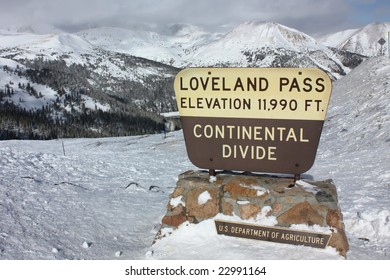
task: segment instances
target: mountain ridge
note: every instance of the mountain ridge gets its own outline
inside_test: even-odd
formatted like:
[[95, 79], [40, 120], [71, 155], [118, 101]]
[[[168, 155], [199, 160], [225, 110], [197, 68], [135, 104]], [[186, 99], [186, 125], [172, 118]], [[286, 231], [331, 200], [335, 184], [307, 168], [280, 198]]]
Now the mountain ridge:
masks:
[[[322, 37], [320, 41], [330, 46], [343, 50], [351, 52], [360, 54], [366, 56], [376, 56], [385, 54], [388, 50], [388, 40], [390, 40], [388, 33], [390, 30], [390, 22], [374, 22], [358, 29], [354, 29], [350, 30], [350, 35], [345, 30], [344, 32], [347, 36], [343, 37], [343, 32], [339, 32], [328, 36]], [[382, 47], [378, 42], [382, 37], [386, 42]], [[338, 37], [340, 39], [334, 39]]]
[[[173, 89], [173, 78], [182, 67], [313, 67], [323, 69], [335, 80], [339, 79], [363, 61], [364, 57], [347, 51], [328, 47], [312, 37], [299, 31], [275, 22], [250, 21], [242, 24], [225, 34], [208, 31], [198, 27], [186, 24], [175, 24], [164, 27], [143, 26], [139, 25], [131, 29], [108, 27], [93, 28], [75, 33], [69, 33], [47, 26], [37, 26], [0, 30], [0, 75], [1, 85], [0, 106], [16, 108], [46, 115], [47, 119], [66, 126], [75, 116], [81, 120], [89, 114], [118, 114], [137, 117], [146, 117], [152, 120], [150, 130], [159, 130], [158, 123], [163, 120], [159, 113], [177, 110]], [[121, 124], [117, 124], [118, 131], [107, 132], [102, 130], [103, 115], [99, 115], [89, 130], [101, 133], [96, 135], [125, 135], [134, 133], [134, 131], [124, 131]], [[145, 131], [139, 127], [135, 131]]]

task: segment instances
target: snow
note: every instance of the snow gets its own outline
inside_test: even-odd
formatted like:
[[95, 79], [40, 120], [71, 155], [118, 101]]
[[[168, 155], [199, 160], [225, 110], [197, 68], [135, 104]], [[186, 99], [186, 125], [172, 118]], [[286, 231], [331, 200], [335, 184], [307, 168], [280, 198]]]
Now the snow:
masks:
[[84, 101], [85, 105], [85, 108], [88, 108], [93, 110], [98, 109], [99, 109], [105, 112], [111, 110], [111, 106], [107, 104], [102, 104], [97, 101], [86, 95], [82, 94], [81, 97]]
[[204, 205], [208, 201], [212, 199], [212, 198], [209, 192], [207, 191], [205, 191], [201, 193], [198, 197], [198, 204], [200, 205]]
[[[183, 223], [178, 230], [174, 231], [168, 236], [163, 238], [153, 246], [153, 252], [150, 252], [149, 258], [156, 259], [220, 259], [224, 260], [235, 259], [267, 259], [271, 260], [280, 259], [341, 259], [333, 248], [328, 247], [325, 251], [302, 246], [300, 246], [298, 251], [296, 246], [266, 242], [261, 242], [254, 240], [235, 238], [215, 234], [215, 220], [220, 220], [230, 222], [242, 222], [240, 218], [235, 216], [227, 216], [219, 214], [212, 219], [196, 224]], [[260, 223], [265, 226], [274, 226], [277, 220], [272, 216], [258, 215], [260, 216], [245, 222], [251, 224], [256, 223]], [[306, 230], [313, 230], [309, 226]]]
[[251, 203], [248, 201], [237, 201], [237, 204], [240, 205], [246, 205]]
[[[225, 34], [205, 30], [197, 26], [184, 24], [173, 24], [166, 26], [158, 26], [140, 25], [126, 28], [102, 27], [84, 30], [73, 34], [64, 32], [51, 26], [38, 24], [16, 28], [9, 30], [0, 29], [1, 56], [19, 60], [41, 58], [47, 60], [64, 59], [68, 65], [76, 64], [85, 65], [108, 80], [107, 88], [113, 89], [113, 83], [117, 80], [131, 80], [143, 84], [146, 79], [151, 76], [169, 77], [172, 75], [153, 66], [143, 67], [136, 66], [130, 71], [126, 70], [123, 54], [131, 55], [156, 61], [181, 68], [189, 66], [200, 67], [215, 65], [241, 67], [274, 67], [280, 65], [278, 57], [296, 57], [290, 62], [299, 67], [318, 67], [327, 71], [336, 79], [349, 72], [349, 68], [344, 66], [331, 50], [324, 45], [333, 45], [337, 41], [338, 47], [348, 50], [370, 55], [377, 55], [379, 50], [377, 37], [383, 36], [383, 30], [388, 29], [388, 24], [367, 26], [356, 32], [348, 31], [332, 35], [317, 41], [312, 37], [299, 31], [274, 22], [261, 22], [251, 21], [242, 24]], [[15, 96], [13, 101], [17, 104], [27, 96]], [[38, 100], [34, 106], [39, 107], [46, 104], [43, 100]], [[103, 104], [103, 110], [110, 110]], [[86, 108], [96, 108], [92, 105]]]
[[261, 196], [267, 193], [268, 193], [270, 192], [266, 189], [262, 187], [258, 186], [253, 186], [252, 188], [258, 191], [256, 193], [257, 196]]
[[[329, 49], [324, 45], [310, 36], [299, 31], [274, 22], [265, 22], [249, 21], [242, 24], [225, 34], [217, 33], [204, 30], [198, 26], [182, 24], [175, 24], [158, 28], [150, 26], [137, 26], [126, 29], [104, 27], [84, 30], [75, 34], [94, 45], [105, 50], [129, 54], [161, 62], [181, 68], [189, 66], [196, 67], [201, 67], [215, 65], [228, 65], [244, 67], [252, 66], [248, 61], [248, 57], [243, 53], [250, 52], [256, 52], [262, 49], [274, 49], [278, 48], [280, 53], [288, 51], [298, 52], [302, 55], [311, 52], [320, 52], [322, 57], [316, 59], [314, 54], [310, 55], [313, 62], [332, 72], [326, 65], [335, 63], [348, 72], [349, 70], [343, 66]], [[262, 67], [269, 67], [275, 59], [275, 55], [267, 55], [261, 62], [256, 60]]]
[[[2, 168], [0, 172], [0, 209], [1, 213], [0, 228], [0, 259], [111, 259], [118, 250], [123, 251], [122, 258], [129, 259], [143, 258], [154, 237], [168, 200], [169, 193], [179, 172], [184, 171], [189, 167], [182, 168], [186, 160], [172, 165], [166, 151], [182, 160], [184, 153], [184, 145], [182, 137], [173, 133], [162, 144], [160, 135], [104, 139], [70, 139], [44, 142], [26, 141], [0, 141], [0, 164]], [[150, 185], [160, 186], [161, 192], [148, 191]], [[81, 245], [85, 242], [92, 242], [93, 246], [86, 251]], [[61, 249], [56, 255], [51, 252], [53, 247]], [[137, 182], [138, 186], [134, 184], [126, 188], [129, 182]], [[65, 147], [66, 157], [62, 151], [62, 141]]]
[[[176, 230], [162, 230], [167, 236], [152, 245], [168, 203], [177, 204], [181, 201], [172, 201], [170, 197], [180, 173], [196, 168], [190, 162], [186, 154], [182, 131], [167, 133], [167, 138], [157, 135], [94, 139], [62, 139], [47, 141], [19, 141], [13, 140], [0, 142], [0, 259], [189, 259], [333, 259], [344, 259], [332, 248], [318, 249], [217, 235], [213, 219], [241, 222], [238, 217], [218, 215], [212, 219], [195, 224], [184, 223]], [[314, 166], [302, 178], [316, 180], [332, 179], [337, 187], [340, 205], [344, 218], [350, 249], [347, 254], [347, 259], [390, 259], [390, 167], [388, 158], [390, 138], [390, 105], [388, 101], [390, 93], [390, 60], [381, 57], [368, 60], [335, 83], [328, 113]], [[276, 224], [275, 216], [266, 216], [270, 209], [264, 208], [258, 216], [246, 222], [272, 226]], [[319, 231], [327, 231], [327, 228], [313, 228]], [[207, 198], [207, 193], [202, 196], [201, 203]], [[65, 156], [62, 149], [62, 143], [65, 148]], [[303, 225], [296, 225], [300, 230]]]
[[217, 177], [215, 176], [210, 176], [209, 178], [209, 182], [212, 183], [217, 181]]
[[301, 186], [305, 191], [316, 194], [318, 192], [317, 187], [309, 183], [302, 180], [298, 180], [297, 182], [296, 180], [296, 185]]
[[[97, 42], [96, 45], [87, 40], [80, 34], [74, 34], [52, 30], [54, 33], [40, 34], [44, 31], [50, 31], [50, 28], [46, 28], [39, 29], [35, 27], [31, 29], [27, 27], [26, 32], [0, 30], [0, 38], [1, 44], [0, 48], [2, 57], [10, 57], [14, 60], [21, 60], [28, 59], [33, 60], [38, 58], [48, 60], [64, 59], [68, 66], [74, 64], [87, 65], [93, 65], [94, 71], [110, 80], [113, 78], [131, 80], [143, 83], [144, 79], [149, 75], [158, 75], [164, 77], [169, 77], [170, 73], [161, 73], [162, 71], [157, 68], [152, 66], [144, 67], [136, 66], [129, 72], [124, 66], [125, 62], [121, 60], [119, 53], [106, 51], [104, 44], [100, 46], [101, 41]], [[115, 42], [109, 41], [107, 44], [111, 46], [116, 46]], [[126, 34], [119, 33], [122, 39], [126, 38]], [[140, 48], [140, 51], [146, 51], [146, 48]], [[35, 30], [39, 31], [36, 33], [29, 33]], [[104, 39], [104, 32], [100, 35]], [[157, 50], [157, 57], [159, 53]]]
[[[34, 83], [30, 81], [24, 77], [19, 77], [15, 71], [17, 68], [24, 69], [26, 68], [22, 65], [10, 59], [0, 58], [0, 80], [8, 84], [9, 88], [14, 90], [15, 94], [10, 97], [5, 97], [4, 99], [19, 105], [21, 108], [30, 109], [40, 109], [44, 106], [54, 103], [58, 93], [44, 85]], [[26, 85], [29, 84], [43, 97], [36, 97], [29, 94], [26, 89], [21, 89], [18, 87], [18, 83]], [[10, 71], [4, 71], [3, 66], [7, 66]], [[0, 86], [5, 86], [4, 84]]]
[[319, 41], [319, 42], [327, 46], [336, 47], [342, 43], [347, 40], [354, 34], [359, 30], [357, 29], [347, 29], [349, 30], [338, 31], [340, 32], [333, 33], [323, 36], [317, 40]]
[[182, 196], [182, 195], [175, 198], [171, 198], [170, 203], [170, 205], [174, 208], [181, 204], [181, 205], [185, 207], [185, 202], [182, 201], [182, 197], [184, 196]]
[[[348, 51], [368, 56], [377, 56], [388, 53], [387, 49], [388, 43], [382, 46], [377, 42], [382, 38], [388, 41], [388, 33], [390, 29], [390, 22], [385, 22], [383, 23], [375, 23], [369, 24], [353, 32], [353, 30], [349, 30], [342, 32], [337, 33], [332, 36], [323, 39], [327, 44]], [[334, 40], [338, 37], [341, 40]], [[344, 36], [348, 34], [349, 36]]]
[[162, 116], [166, 118], [179, 118], [180, 116], [179, 112], [177, 111], [173, 111], [175, 112], [167, 112], [161, 113]]
[[374, 240], [381, 244], [388, 244], [390, 241], [390, 210], [378, 210], [377, 212], [357, 214], [357, 216], [355, 219], [351, 219], [346, 222], [346, 226], [348, 226], [351, 230], [355, 234], [359, 236], [364, 236], [365, 239]]
[[299, 31], [274, 22], [263, 22], [252, 21], [241, 24], [232, 30], [219, 39], [200, 46], [193, 50], [184, 61], [188, 61], [189, 66], [195, 66], [202, 67], [211, 65], [237, 67], [279, 67], [283, 62], [279, 59], [285, 57], [296, 57], [295, 67], [317, 67], [326, 70], [336, 78], [340, 77], [340, 69], [348, 73], [350, 69], [346, 68], [330, 49], [317, 41], [312, 37]]
[[[44, 106], [53, 104], [59, 96], [57, 92], [45, 85], [35, 83], [30, 81], [24, 76], [19, 77], [17, 73], [18, 68], [21, 70], [25, 70], [25, 66], [10, 59], [0, 58], [0, 80], [6, 83], [10, 89], [14, 91], [14, 95], [3, 97], [4, 101], [12, 102], [14, 104], [24, 109], [33, 110], [42, 109]], [[85, 106], [85, 107], [93, 110], [98, 109], [105, 111], [110, 111], [111, 109], [110, 105], [106, 104], [102, 104], [98, 101], [86, 95], [81, 94], [81, 99]], [[28, 83], [31, 87], [35, 89], [39, 96], [31, 95], [25, 88]], [[69, 105], [65, 109], [71, 112], [71, 106]], [[8, 71], [3, 70], [3, 66], [7, 66]], [[19, 84], [23, 85], [25, 87], [20, 89]], [[1, 85], [5, 87], [5, 84]], [[59, 99], [64, 99], [64, 97]]]
[[256, 190], [256, 194], [257, 196], [261, 196], [267, 193], [269, 193], [269, 190], [261, 186], [253, 185], [240, 184], [241, 186], [251, 189]]
[[157, 61], [179, 67], [184, 67], [183, 62], [193, 50], [203, 45], [216, 40], [222, 36], [217, 33], [208, 32], [195, 25], [183, 24], [172, 24], [167, 26], [161, 26], [157, 28], [147, 25], [130, 27], [127, 29], [122, 28], [104, 27], [84, 30], [77, 33], [77, 35], [87, 40], [93, 44], [106, 50], [129, 54]]

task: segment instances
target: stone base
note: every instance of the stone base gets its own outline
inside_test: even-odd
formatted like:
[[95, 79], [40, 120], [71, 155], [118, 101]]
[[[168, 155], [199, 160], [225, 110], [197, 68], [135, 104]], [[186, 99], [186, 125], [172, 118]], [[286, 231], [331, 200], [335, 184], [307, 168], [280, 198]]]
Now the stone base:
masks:
[[[316, 225], [329, 228], [333, 232], [328, 246], [334, 247], [344, 258], [349, 248], [344, 228], [342, 214], [339, 208], [336, 188], [331, 180], [317, 182], [301, 180], [294, 183], [294, 179], [277, 177], [266, 175], [246, 175], [230, 173], [219, 173], [214, 177], [210, 177], [208, 173], [203, 171], [188, 171], [180, 175], [175, 189], [167, 206], [167, 212], [162, 221], [162, 229], [167, 227], [175, 229], [184, 222], [197, 223], [215, 216], [220, 213], [227, 215], [234, 215], [240, 217], [243, 221], [255, 218], [260, 213], [264, 215], [265, 210], [267, 216], [274, 216], [277, 222], [275, 226], [288, 228], [295, 224], [302, 224], [310, 226]], [[155, 238], [162, 238], [161, 233]]]

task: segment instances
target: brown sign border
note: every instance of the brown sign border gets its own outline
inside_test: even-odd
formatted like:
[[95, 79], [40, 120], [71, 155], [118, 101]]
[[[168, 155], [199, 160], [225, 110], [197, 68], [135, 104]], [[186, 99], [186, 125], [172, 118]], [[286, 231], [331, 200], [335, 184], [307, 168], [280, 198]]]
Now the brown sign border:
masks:
[[[215, 174], [216, 169], [291, 174], [299, 175], [309, 170], [314, 163], [332, 90], [331, 80], [323, 70], [316, 68], [186, 68], [179, 72], [175, 79], [174, 86], [189, 160], [196, 166], [210, 170], [210, 174]], [[286, 88], [283, 81], [291, 81], [291, 86]], [[315, 81], [321, 81], [315, 84], [306, 83]]]
[[323, 249], [328, 246], [333, 234], [329, 234], [311, 231], [303, 231], [291, 229], [287, 229], [280, 227], [272, 227], [241, 223], [235, 223], [218, 220], [215, 220], [216, 229], [218, 234], [236, 237], [265, 241], [288, 244], [295, 245], [300, 245]]

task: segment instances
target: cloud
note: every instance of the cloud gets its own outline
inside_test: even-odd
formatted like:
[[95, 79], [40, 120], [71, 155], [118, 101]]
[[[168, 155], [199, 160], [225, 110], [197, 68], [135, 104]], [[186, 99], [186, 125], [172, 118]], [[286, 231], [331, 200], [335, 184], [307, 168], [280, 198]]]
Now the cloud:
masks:
[[76, 0], [15, 0], [1, 3], [0, 18], [4, 22], [15, 24], [48, 23], [53, 25], [71, 27], [75, 29], [87, 26], [105, 25], [122, 26], [127, 26], [133, 23], [152, 23], [157, 24], [180, 23], [189, 23], [200, 25], [217, 27], [222, 25], [235, 26], [245, 21], [253, 20], [262, 21], [275, 21], [309, 33], [319, 33], [345, 25], [349, 14], [353, 12], [350, 0], [297, 0], [293, 1], [277, 0], [179, 0]]

